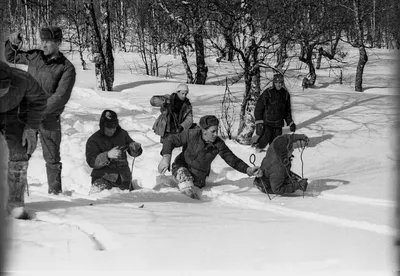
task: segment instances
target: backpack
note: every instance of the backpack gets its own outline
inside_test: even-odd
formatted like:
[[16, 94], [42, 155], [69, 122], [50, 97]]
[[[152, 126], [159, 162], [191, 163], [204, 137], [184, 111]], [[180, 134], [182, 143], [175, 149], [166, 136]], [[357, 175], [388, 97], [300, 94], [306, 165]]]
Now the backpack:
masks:
[[166, 129], [168, 121], [168, 112], [164, 112], [162, 113], [161, 113], [154, 123], [152, 128], [155, 133], [156, 134], [162, 137], [164, 136]]

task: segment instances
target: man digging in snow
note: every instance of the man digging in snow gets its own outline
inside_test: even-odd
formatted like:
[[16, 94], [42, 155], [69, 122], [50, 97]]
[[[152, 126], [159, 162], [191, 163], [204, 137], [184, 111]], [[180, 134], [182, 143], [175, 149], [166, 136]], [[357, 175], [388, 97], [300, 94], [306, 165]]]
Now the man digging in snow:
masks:
[[[5, 136], [9, 151], [8, 174], [8, 185], [9, 189], [7, 206], [0, 206], [6, 208], [8, 212], [12, 217], [20, 219], [30, 218], [24, 209], [24, 194], [27, 183], [27, 177], [28, 161], [35, 150], [37, 145], [37, 133], [43, 117], [42, 114], [46, 107], [46, 102], [47, 96], [36, 80], [28, 73], [19, 69], [10, 67], [5, 63], [0, 61], [0, 133]], [[3, 195], [1, 202], [6, 200]]]
[[275, 138], [268, 148], [265, 156], [261, 164], [262, 176], [254, 178], [254, 184], [258, 189], [264, 193], [282, 195], [286, 193], [292, 193], [298, 190], [306, 191], [308, 183], [307, 184], [307, 179], [303, 179], [291, 171], [291, 162], [293, 150], [293, 143], [299, 141], [303, 141], [308, 145], [309, 139], [305, 134], [285, 134]]
[[92, 185], [90, 193], [100, 192], [105, 189], [110, 189], [117, 186], [120, 190], [131, 189], [132, 174], [128, 165], [126, 152], [135, 157], [141, 156], [142, 152], [141, 144], [136, 142], [129, 136], [128, 132], [120, 127], [117, 115], [113, 110], [104, 110], [101, 115], [99, 126], [101, 128], [89, 138], [86, 145], [86, 160], [88, 164], [93, 170], [91, 174], [92, 180]]
[[172, 173], [175, 180], [177, 181], [180, 191], [192, 198], [199, 199], [195, 189], [200, 189], [204, 187], [206, 178], [210, 172], [212, 162], [218, 153], [228, 165], [240, 172], [245, 173], [250, 176], [262, 177], [262, 172], [258, 166], [250, 167], [243, 161], [233, 154], [231, 150], [227, 147], [225, 143], [218, 135], [218, 129], [219, 121], [214, 115], [207, 115], [200, 118], [199, 123], [200, 127], [185, 130], [178, 134], [171, 135], [164, 141], [161, 153], [163, 157], [158, 166], [158, 170], [160, 174], [164, 174], [170, 168], [172, 149], [179, 147], [183, 147], [182, 152], [176, 157], [172, 167]]

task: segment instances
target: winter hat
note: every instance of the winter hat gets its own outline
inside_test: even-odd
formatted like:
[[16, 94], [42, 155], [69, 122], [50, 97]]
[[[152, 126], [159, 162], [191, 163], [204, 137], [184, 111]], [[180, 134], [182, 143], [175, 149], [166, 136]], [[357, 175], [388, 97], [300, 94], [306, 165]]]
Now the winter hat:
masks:
[[273, 79], [274, 84], [275, 82], [279, 82], [284, 83], [284, 79], [283, 75], [279, 74], [274, 74]]
[[201, 116], [199, 123], [200, 127], [204, 129], [207, 129], [212, 126], [218, 126], [219, 124], [219, 120], [213, 115], [207, 115], [202, 117]]
[[40, 36], [41, 40], [62, 40], [62, 36], [63, 37], [61, 28], [60, 28], [56, 26], [48, 26], [50, 27], [45, 27], [41, 28], [40, 32]]
[[0, 61], [0, 96], [2, 96], [8, 93], [11, 83], [11, 78], [12, 74], [11, 69], [8, 65], [7, 63]]
[[185, 84], [179, 84], [177, 88], [177, 91], [187, 91], [188, 93], [189, 89], [188, 86]]
[[100, 128], [105, 127], [109, 128], [113, 128], [117, 127], [119, 123], [117, 115], [114, 111], [110, 110], [104, 110], [101, 115], [100, 122]]

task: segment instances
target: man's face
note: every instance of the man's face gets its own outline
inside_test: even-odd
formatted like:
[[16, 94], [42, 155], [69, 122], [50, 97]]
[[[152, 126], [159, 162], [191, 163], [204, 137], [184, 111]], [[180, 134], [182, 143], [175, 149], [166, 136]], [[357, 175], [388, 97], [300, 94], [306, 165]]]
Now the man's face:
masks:
[[214, 142], [218, 136], [218, 126], [212, 126], [207, 129], [203, 129], [203, 138], [205, 141], [206, 142]]
[[283, 82], [279, 81], [275, 81], [274, 83], [276, 90], [281, 90], [281, 89], [283, 86]]
[[109, 137], [112, 137], [116, 131], [117, 127], [110, 128], [108, 127], [104, 127], [104, 134]]
[[177, 94], [180, 100], [183, 100], [181, 101], [185, 100], [186, 97], [188, 93], [188, 91], [180, 90], [176, 92], [178, 93]]
[[50, 56], [57, 55], [59, 51], [59, 49], [60, 41], [48, 40], [42, 40], [41, 45], [42, 45], [42, 49], [44, 53], [45, 56]]

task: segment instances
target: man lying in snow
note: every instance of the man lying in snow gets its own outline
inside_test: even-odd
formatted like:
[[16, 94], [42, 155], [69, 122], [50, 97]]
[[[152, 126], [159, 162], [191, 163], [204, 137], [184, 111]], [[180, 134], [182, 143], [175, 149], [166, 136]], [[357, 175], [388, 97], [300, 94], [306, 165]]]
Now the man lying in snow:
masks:
[[257, 176], [261, 178], [262, 174], [259, 167], [250, 167], [243, 161], [233, 154], [231, 150], [227, 147], [225, 143], [218, 135], [218, 129], [219, 121], [214, 115], [207, 115], [200, 118], [199, 123], [200, 127], [185, 130], [178, 134], [168, 136], [164, 141], [161, 153], [163, 157], [159, 164], [158, 169], [159, 173], [164, 174], [170, 166], [171, 160], [171, 154], [174, 148], [183, 147], [182, 152], [176, 157], [172, 167], [172, 172], [174, 179], [178, 182], [178, 186], [181, 192], [195, 199], [199, 199], [195, 189], [195, 187], [202, 189], [205, 185], [205, 180], [210, 172], [212, 162], [218, 154], [233, 168], [242, 173], [246, 173], [250, 176]]
[[306, 191], [308, 183], [307, 184], [307, 179], [303, 179], [291, 171], [291, 162], [293, 150], [293, 143], [297, 141], [303, 141], [308, 145], [309, 139], [305, 134], [286, 134], [276, 137], [268, 148], [265, 156], [261, 164], [261, 169], [263, 173], [262, 177], [255, 178], [254, 183], [258, 189], [264, 193], [278, 194], [281, 195], [287, 193], [292, 193], [297, 190]]
[[88, 164], [93, 170], [91, 174], [92, 180], [92, 185], [90, 193], [98, 192], [102, 190], [117, 187], [123, 190], [131, 187], [132, 176], [128, 164], [126, 152], [135, 157], [140, 156], [142, 152], [141, 144], [136, 142], [129, 136], [128, 132], [120, 127], [117, 115], [113, 110], [104, 110], [100, 119], [100, 129], [89, 138], [86, 145], [86, 160]]

